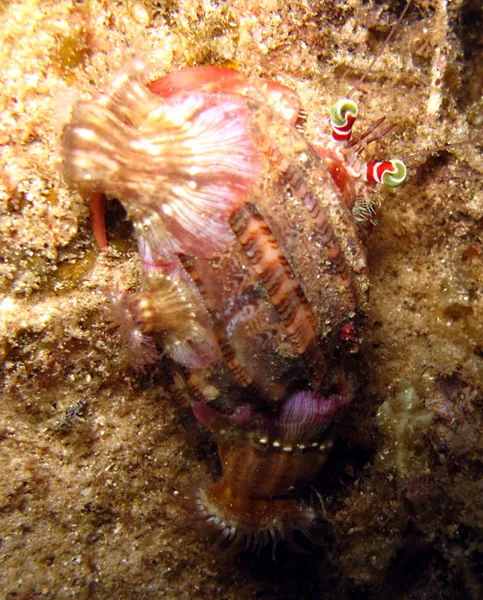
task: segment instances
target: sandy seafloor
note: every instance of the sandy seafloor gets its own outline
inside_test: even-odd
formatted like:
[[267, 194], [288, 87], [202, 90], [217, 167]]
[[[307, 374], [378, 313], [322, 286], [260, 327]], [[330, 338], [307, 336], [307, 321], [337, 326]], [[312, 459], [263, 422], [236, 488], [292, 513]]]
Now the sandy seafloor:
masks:
[[483, 369], [482, 128], [482, 15], [479, 0], [416, 2], [358, 94], [361, 128], [385, 114], [398, 128], [378, 144], [379, 155], [401, 157], [409, 166], [408, 182], [385, 195], [368, 248], [372, 286], [370, 307], [357, 368], [361, 384], [328, 465], [315, 484], [323, 499], [332, 531], [310, 555], [294, 555], [281, 549], [274, 564], [269, 553], [260, 557], [222, 550], [198, 535], [187, 517], [183, 500], [195, 481], [208, 481], [216, 471], [215, 448], [187, 410], [176, 405], [163, 389], [163, 371], [155, 366], [143, 374], [133, 370], [106, 307], [105, 289], [136, 290], [140, 266], [130, 231], [113, 203], [108, 210], [109, 251], [103, 254], [93, 241], [86, 198], [65, 184], [59, 171], [57, 135], [74, 98], [93, 93], [124, 60], [156, 49], [161, 74], [188, 64], [230, 64], [249, 74], [270, 77], [298, 91], [307, 116], [307, 128], [353, 85], [367, 67], [402, 7], [403, 2], [210, 0], [1, 2], [0, 61], [0, 350], [2, 361], [0, 427], [0, 599], [154, 599], [165, 598], [278, 599], [352, 598], [477, 599], [483, 596]]

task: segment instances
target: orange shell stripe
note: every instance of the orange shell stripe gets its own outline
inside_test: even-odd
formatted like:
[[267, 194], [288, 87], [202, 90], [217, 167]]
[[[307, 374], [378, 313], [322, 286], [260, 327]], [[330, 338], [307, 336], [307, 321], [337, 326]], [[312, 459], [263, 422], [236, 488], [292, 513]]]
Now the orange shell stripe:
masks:
[[232, 347], [227, 338], [221, 330], [216, 330], [215, 334], [224, 359], [228, 366], [234, 374], [239, 384], [243, 387], [248, 387], [253, 384], [253, 379], [247, 370], [243, 366], [238, 359]]
[[265, 221], [252, 205], [246, 204], [239, 208], [231, 217], [230, 224], [237, 238], [263, 285], [271, 302], [281, 319], [290, 338], [298, 353], [303, 354], [315, 339], [317, 335], [316, 320], [302, 290], [299, 285], [276, 240]]

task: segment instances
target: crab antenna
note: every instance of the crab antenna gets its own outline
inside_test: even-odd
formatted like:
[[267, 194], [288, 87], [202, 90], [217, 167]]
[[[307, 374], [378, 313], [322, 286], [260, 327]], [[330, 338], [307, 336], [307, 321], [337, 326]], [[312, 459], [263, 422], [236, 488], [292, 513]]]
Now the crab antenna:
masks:
[[357, 138], [351, 141], [348, 145], [348, 147], [352, 147], [356, 145], [361, 143], [365, 138], [376, 130], [384, 121], [386, 117], [382, 117], [375, 122], [362, 134]]
[[370, 144], [381, 139], [387, 135], [394, 130], [397, 126], [396, 124], [391, 124], [383, 130], [364, 142], [364, 144], [366, 147]]
[[[382, 131], [371, 138], [366, 140], [357, 147], [355, 151], [356, 154], [359, 154], [370, 144], [381, 139], [387, 135], [398, 126], [395, 124], [391, 124]], [[362, 137], [356, 142], [361, 142]], [[349, 146], [355, 145], [353, 142]], [[365, 138], [367, 134], [363, 136]]]
[[408, 0], [407, 4], [401, 13], [391, 30], [382, 44], [379, 50], [371, 62], [369, 66], [365, 72], [355, 85], [349, 92], [346, 98], [350, 98], [351, 96], [362, 84], [371, 71], [376, 62], [380, 57], [384, 51], [389, 42], [398, 28], [402, 20], [406, 14], [412, 4], [412, 0]]

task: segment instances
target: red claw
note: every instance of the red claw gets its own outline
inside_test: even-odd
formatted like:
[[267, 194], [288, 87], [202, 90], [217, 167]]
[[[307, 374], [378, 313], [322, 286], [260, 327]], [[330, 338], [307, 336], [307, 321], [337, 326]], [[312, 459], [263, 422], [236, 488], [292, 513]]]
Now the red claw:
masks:
[[155, 94], [167, 98], [177, 93], [195, 91], [241, 95], [268, 105], [277, 113], [293, 125], [297, 120], [300, 110], [300, 103], [297, 93], [283, 85], [263, 78], [249, 78], [232, 68], [211, 66], [190, 67], [169, 74], [148, 84], [148, 89]]
[[231, 68], [211, 66], [206, 66], [202, 67], [192, 67], [173, 72], [161, 78], [151, 82], [147, 86], [151, 92], [162, 97], [168, 97], [181, 91], [192, 91], [236, 93], [241, 93], [249, 84], [246, 76], [239, 72]]

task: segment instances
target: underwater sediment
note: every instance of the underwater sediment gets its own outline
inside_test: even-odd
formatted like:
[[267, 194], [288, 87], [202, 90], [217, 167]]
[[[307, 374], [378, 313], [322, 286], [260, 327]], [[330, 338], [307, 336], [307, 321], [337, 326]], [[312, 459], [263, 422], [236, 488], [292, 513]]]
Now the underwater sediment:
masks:
[[2, 354], [1, 451], [1, 587], [5, 597], [160, 597], [193, 598], [216, 594], [226, 598], [308, 598], [321, 597], [478, 598], [481, 594], [482, 536], [482, 249], [481, 122], [482, 118], [481, 13], [477, 2], [415, 3], [358, 94], [363, 128], [383, 115], [398, 128], [378, 143], [378, 153], [402, 157], [410, 170], [407, 182], [395, 192], [385, 193], [368, 246], [371, 298], [362, 347], [355, 359], [359, 385], [328, 463], [314, 485], [323, 500], [329, 530], [311, 555], [250, 556], [223, 551], [199, 535], [187, 516], [183, 497], [192, 493], [192, 481], [210, 482], [218, 470], [214, 445], [186, 408], [181, 407], [167, 394], [162, 362], [136, 371], [106, 303], [106, 290], [137, 291], [141, 265], [132, 233], [120, 206], [112, 200], [107, 207], [108, 252], [99, 251], [92, 236], [87, 199], [65, 184], [59, 170], [59, 125], [75, 99], [97, 93], [110, 74], [133, 56], [156, 51], [161, 75], [188, 65], [230, 65], [248, 74], [273, 79], [297, 91], [310, 128], [358, 81], [402, 8], [397, 4], [319, 2], [226, 2], [118, 3], [24, 2], [2, 4], [1, 186], [0, 349]]

